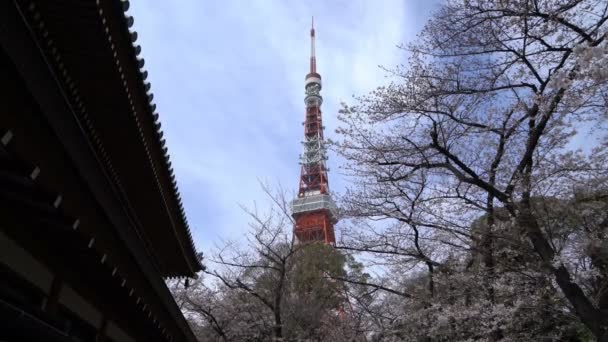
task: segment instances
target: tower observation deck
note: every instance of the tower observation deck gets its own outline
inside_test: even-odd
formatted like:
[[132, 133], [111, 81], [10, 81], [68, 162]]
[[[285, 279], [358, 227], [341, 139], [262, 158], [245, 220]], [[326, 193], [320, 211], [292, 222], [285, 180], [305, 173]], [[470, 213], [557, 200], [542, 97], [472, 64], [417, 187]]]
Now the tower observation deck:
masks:
[[299, 242], [304, 243], [318, 241], [328, 244], [335, 244], [334, 225], [337, 221], [337, 212], [336, 207], [329, 192], [329, 187], [326, 163], [327, 157], [323, 131], [321, 107], [323, 100], [320, 94], [322, 87], [321, 75], [316, 71], [315, 40], [314, 20], [310, 31], [311, 43], [310, 69], [305, 78], [305, 96], [304, 100], [306, 108], [305, 112], [303, 150], [300, 159], [301, 170], [298, 195], [291, 203], [291, 208], [295, 223], [294, 233]]

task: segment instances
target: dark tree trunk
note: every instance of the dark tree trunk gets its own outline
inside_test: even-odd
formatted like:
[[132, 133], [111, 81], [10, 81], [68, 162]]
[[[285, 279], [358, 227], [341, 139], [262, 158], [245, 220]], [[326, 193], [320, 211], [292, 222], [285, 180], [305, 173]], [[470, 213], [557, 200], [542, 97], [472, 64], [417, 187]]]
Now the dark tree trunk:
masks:
[[531, 209], [529, 196], [524, 196], [521, 203], [520, 214], [516, 216], [518, 224], [524, 229], [536, 252], [541, 258], [546, 267], [550, 269], [559, 287], [566, 298], [573, 307], [577, 315], [583, 324], [585, 324], [599, 341], [604, 341], [608, 342], [607, 325], [607, 319], [598, 308], [596, 308], [578, 285], [573, 281], [569, 272], [565, 266], [561, 264], [556, 267], [553, 264], [555, 252], [543, 234], [536, 219], [533, 215]]

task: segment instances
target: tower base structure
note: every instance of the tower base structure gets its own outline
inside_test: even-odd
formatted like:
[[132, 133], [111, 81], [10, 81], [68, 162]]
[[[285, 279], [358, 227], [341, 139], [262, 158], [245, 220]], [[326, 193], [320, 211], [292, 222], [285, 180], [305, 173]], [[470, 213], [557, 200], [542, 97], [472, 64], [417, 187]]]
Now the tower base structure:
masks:
[[335, 236], [333, 227], [337, 220], [337, 208], [329, 194], [319, 194], [301, 197], [296, 199], [291, 202], [291, 208], [292, 214], [295, 220], [295, 227], [294, 232], [299, 243], [305, 243], [318, 241], [328, 244], [335, 245]]

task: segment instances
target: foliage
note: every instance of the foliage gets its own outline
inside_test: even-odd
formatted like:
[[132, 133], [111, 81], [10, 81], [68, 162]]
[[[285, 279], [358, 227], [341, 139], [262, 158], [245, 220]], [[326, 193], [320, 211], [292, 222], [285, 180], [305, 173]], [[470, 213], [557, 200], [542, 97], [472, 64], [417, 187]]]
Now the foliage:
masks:
[[407, 65], [389, 71], [394, 81], [343, 107], [340, 116], [342, 123], [334, 149], [347, 160], [344, 170], [352, 176], [353, 183], [342, 199], [342, 206], [353, 219], [351, 225], [342, 231], [341, 249], [373, 256], [374, 264], [397, 276], [377, 280], [384, 290], [388, 317], [376, 327], [379, 336], [410, 340], [505, 340], [576, 339], [590, 333], [598, 340], [608, 340], [608, 302], [605, 234], [608, 224], [605, 211], [608, 175], [605, 126], [608, 92], [606, 71], [608, 2], [585, 0], [533, 1], [447, 0], [421, 33], [417, 41], [404, 47], [411, 55]]
[[247, 247], [236, 243], [227, 243], [219, 249], [208, 259], [209, 267], [199, 279], [186, 289], [178, 284], [172, 284], [173, 293], [201, 340], [233, 341], [302, 340], [319, 340], [331, 337], [336, 341], [353, 340], [356, 329], [354, 321], [349, 319], [347, 294], [349, 286], [342, 280], [352, 277], [363, 279], [362, 267], [351, 257], [330, 246], [319, 243], [298, 243], [293, 240], [292, 229], [293, 223], [287, 209], [287, 203], [283, 194], [273, 195], [267, 191], [275, 205], [267, 215], [246, 209], [252, 219], [251, 229]]

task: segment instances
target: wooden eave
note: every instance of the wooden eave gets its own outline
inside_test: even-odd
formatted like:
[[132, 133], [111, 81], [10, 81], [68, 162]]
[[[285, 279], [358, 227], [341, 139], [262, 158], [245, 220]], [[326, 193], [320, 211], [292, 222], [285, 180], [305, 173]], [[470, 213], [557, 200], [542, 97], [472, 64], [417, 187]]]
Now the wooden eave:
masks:
[[[49, 256], [57, 259], [56, 265], [73, 265], [67, 272], [80, 268], [88, 268], [82, 275], [120, 293], [116, 304], [130, 305], [147, 316], [152, 326], [168, 339], [194, 341], [194, 336], [160, 276], [191, 275], [200, 267], [181, 212], [182, 227], [175, 217], [179, 203], [176, 188], [159, 205], [157, 197], [168, 192], [166, 183], [171, 175], [168, 167], [162, 168], [152, 156], [165, 157], [159, 152], [160, 142], [157, 136], [158, 147], [147, 147], [146, 141], [153, 146], [154, 140], [136, 129], [141, 125], [144, 132], [156, 132], [147, 128], [155, 124], [149, 108], [146, 114], [136, 92], [144, 89], [141, 81], [129, 88], [131, 80], [143, 76], [122, 64], [119, 51], [113, 61], [116, 70], [108, 62], [108, 55], [114, 57], [113, 49], [102, 45], [105, 30], [102, 17], [99, 22], [92, 20], [106, 2], [78, 1], [33, 1], [10, 0], [0, 3], [0, 54], [12, 63], [30, 97], [18, 103], [3, 102], [6, 113], [0, 116], [0, 141], [6, 146], [15, 162], [0, 166], [10, 171], [1, 190], [13, 189], [3, 197], [3, 218], [17, 222], [21, 216], [30, 228], [38, 227], [47, 230], [40, 232], [40, 250], [50, 245], [65, 249]], [[157, 164], [158, 179], [152, 177], [147, 162]], [[119, 1], [106, 0], [108, 7], [123, 11]], [[142, 217], [151, 216], [159, 222], [142, 221]], [[146, 209], [146, 205], [163, 209], [158, 212]], [[130, 113], [122, 106], [133, 101]], [[190, 248], [178, 244], [190, 240]], [[120, 69], [132, 71], [121, 77]], [[175, 250], [163, 249], [163, 242], [170, 246]], [[35, 225], [41, 217], [45, 220], [42, 225]], [[132, 175], [141, 170], [140, 179]], [[29, 180], [36, 174], [34, 186]], [[25, 231], [13, 231], [17, 237]], [[72, 44], [67, 44], [67, 38], [73, 38]]]
[[159, 120], [145, 69], [140, 46], [134, 45], [138, 34], [129, 30], [134, 18], [124, 15], [129, 5], [128, 1], [112, 0], [85, 1], [80, 0], [35, 1], [17, 0], [18, 4], [38, 43], [77, 114], [79, 120], [119, 195], [124, 206], [130, 213], [134, 229], [163, 277], [193, 277], [202, 267], [195, 249], [185, 215]]
[[[54, 87], [45, 76], [45, 70], [28, 58], [20, 59], [29, 71], [26, 79], [36, 85], [28, 90], [16, 70], [12, 70], [4, 49], [8, 47], [4, 28], [13, 24], [3, 20], [0, 26], [0, 71], [4, 77], [0, 85], [0, 92], [6, 95], [2, 108], [4, 115], [0, 116], [0, 214], [3, 232], [26, 248], [28, 252], [89, 300], [105, 315], [121, 325], [130, 322], [126, 329], [157, 341], [162, 335], [166, 341], [176, 340], [195, 341], [194, 337], [167, 288], [132, 231], [123, 228], [129, 225], [128, 220], [113, 200], [111, 191], [104, 183], [105, 178], [90, 154], [86, 154], [88, 146], [78, 143], [75, 127], [69, 119], [60, 127], [66, 139], [60, 141], [56, 134], [58, 126], [45, 122], [42, 110], [49, 115], [61, 115], [70, 112], [69, 107], [63, 107]], [[85, 152], [76, 163], [70, 157]], [[15, 39], [13, 43], [27, 45], [23, 39]], [[0, 10], [7, 10], [6, 6], [0, 5]]]

